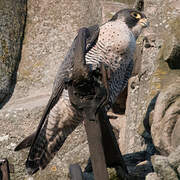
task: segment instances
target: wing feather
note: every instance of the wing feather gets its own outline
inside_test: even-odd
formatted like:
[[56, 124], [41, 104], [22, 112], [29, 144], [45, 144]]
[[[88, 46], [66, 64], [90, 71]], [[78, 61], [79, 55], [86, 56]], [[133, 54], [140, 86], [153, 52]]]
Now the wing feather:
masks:
[[79, 48], [80, 53], [82, 53], [83, 57], [84, 57], [87, 52], [95, 45], [98, 38], [99, 32], [99, 27], [100, 26], [96, 25], [88, 28], [84, 28], [85, 31], [88, 31], [88, 37], [86, 32], [85, 34], [86, 34], [85, 40], [86, 38], [85, 44], [87, 44], [87, 48], [85, 48], [85, 50], [81, 47], [78, 47], [83, 44], [77, 44], [82, 41], [78, 41], [79, 38], [82, 37], [82, 33], [83, 33], [82, 29], [81, 29], [76, 37], [73, 42], [66, 56], [59, 69], [55, 79], [53, 87], [52, 94], [44, 111], [41, 119], [38, 126], [37, 130], [32, 134], [24, 139], [20, 144], [16, 146], [15, 151], [19, 151], [20, 150], [28, 147], [31, 146], [31, 148], [29, 154], [31, 154], [32, 150], [33, 147], [39, 135], [41, 130], [44, 125], [48, 115], [51, 110], [56, 104], [61, 96], [63, 91], [65, 87], [65, 79], [68, 78], [72, 71], [74, 59], [77, 54]]

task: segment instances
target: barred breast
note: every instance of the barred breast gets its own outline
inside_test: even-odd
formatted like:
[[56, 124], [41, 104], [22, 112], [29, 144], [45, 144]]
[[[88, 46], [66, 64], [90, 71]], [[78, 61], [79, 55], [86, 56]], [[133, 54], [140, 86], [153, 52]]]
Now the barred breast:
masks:
[[98, 40], [95, 46], [87, 53], [85, 57], [86, 63], [92, 67], [92, 69], [96, 69], [99, 65], [101, 63], [103, 63], [109, 67], [110, 67], [112, 74], [111, 72], [111, 77], [109, 81], [110, 93], [110, 97], [109, 101], [111, 105], [115, 100], [118, 95], [123, 89], [127, 84], [128, 79], [130, 76], [133, 66], [133, 62], [132, 62], [135, 49], [136, 45], [136, 41], [135, 38], [133, 34], [125, 23], [117, 20], [117, 21], [113, 22], [109, 22], [101, 26], [99, 35]]

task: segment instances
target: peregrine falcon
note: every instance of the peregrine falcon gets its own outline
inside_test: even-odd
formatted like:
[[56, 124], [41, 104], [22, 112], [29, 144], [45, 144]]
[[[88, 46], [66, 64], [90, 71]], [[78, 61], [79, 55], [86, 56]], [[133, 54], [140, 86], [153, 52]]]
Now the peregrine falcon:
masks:
[[[88, 28], [92, 34], [93, 40], [87, 46], [88, 51], [85, 55], [86, 64], [93, 69], [95, 69], [102, 63], [111, 70], [111, 75], [108, 81], [110, 95], [109, 96], [107, 111], [115, 101], [119, 93], [126, 87], [133, 68], [133, 57], [136, 45], [136, 40], [140, 34], [143, 28], [147, 27], [148, 23], [146, 16], [144, 14], [133, 9], [123, 9], [118, 12], [106, 23], [97, 28]], [[31, 146], [26, 163], [26, 167], [28, 174], [33, 174], [40, 169], [44, 169], [47, 165], [50, 162], [61, 147], [69, 134], [83, 121], [81, 113], [72, 106], [69, 100], [68, 92], [65, 88], [65, 80], [72, 72], [74, 56], [74, 52], [76, 41], [76, 37], [57, 73], [52, 92], [52, 94], [46, 107], [36, 132], [31, 135], [21, 142], [15, 149], [16, 151], [26, 147]]]

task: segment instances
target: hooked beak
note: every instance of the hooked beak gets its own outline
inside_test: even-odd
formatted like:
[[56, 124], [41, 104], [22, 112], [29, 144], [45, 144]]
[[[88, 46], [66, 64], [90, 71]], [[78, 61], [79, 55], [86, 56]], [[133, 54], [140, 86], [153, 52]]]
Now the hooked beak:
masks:
[[143, 28], [145, 28], [149, 26], [149, 22], [148, 22], [147, 18], [143, 18], [139, 20], [139, 22]]

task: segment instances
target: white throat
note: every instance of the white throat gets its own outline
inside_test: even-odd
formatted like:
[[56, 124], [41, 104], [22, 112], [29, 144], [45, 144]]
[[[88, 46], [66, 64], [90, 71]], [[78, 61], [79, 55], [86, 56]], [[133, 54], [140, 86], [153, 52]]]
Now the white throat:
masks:
[[132, 32], [134, 35], [135, 39], [137, 39], [141, 33], [143, 28], [142, 25], [138, 24], [132, 28]]

